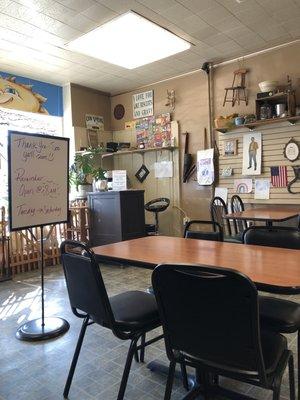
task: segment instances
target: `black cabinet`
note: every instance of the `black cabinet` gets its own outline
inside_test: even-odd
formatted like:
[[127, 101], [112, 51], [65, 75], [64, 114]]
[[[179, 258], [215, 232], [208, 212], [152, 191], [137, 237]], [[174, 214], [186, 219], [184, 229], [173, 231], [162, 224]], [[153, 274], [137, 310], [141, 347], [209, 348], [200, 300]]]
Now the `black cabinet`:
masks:
[[124, 191], [118, 191], [96, 192], [88, 193], [88, 202], [90, 213], [90, 242], [91, 246], [107, 244], [141, 237], [145, 236], [145, 223], [144, 200], [144, 190], [126, 190]]

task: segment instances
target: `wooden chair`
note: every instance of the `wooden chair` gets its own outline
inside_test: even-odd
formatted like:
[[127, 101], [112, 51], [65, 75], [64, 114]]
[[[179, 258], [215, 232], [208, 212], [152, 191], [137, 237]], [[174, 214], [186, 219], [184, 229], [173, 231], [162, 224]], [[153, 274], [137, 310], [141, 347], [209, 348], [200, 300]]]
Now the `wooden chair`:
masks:
[[[247, 69], [239, 69], [235, 71], [234, 70], [234, 75], [232, 85], [233, 86], [225, 88], [225, 95], [224, 97], [223, 106], [225, 106], [226, 102], [230, 102], [233, 107], [236, 103], [240, 104], [240, 101], [244, 101], [248, 106], [248, 97], [247, 99], [245, 80], [246, 79]], [[232, 94], [231, 98], [228, 98], [228, 95], [230, 91]]]

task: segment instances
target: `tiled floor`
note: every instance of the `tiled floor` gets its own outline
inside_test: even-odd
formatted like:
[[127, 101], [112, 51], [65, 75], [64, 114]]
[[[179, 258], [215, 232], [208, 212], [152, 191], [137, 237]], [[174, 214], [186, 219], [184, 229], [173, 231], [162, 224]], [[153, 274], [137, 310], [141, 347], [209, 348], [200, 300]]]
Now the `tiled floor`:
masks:
[[[0, 283], [0, 400], [52, 400], [63, 399], [62, 393], [81, 322], [71, 313], [61, 267], [48, 267], [46, 278], [46, 316], [62, 316], [70, 322], [71, 328], [64, 336], [54, 340], [37, 343], [22, 342], [15, 339], [16, 328], [24, 322], [40, 316], [40, 302], [39, 273], [27, 274], [12, 281]], [[115, 400], [117, 392], [129, 343], [118, 340], [106, 329], [93, 324], [88, 329], [69, 396], [69, 400]], [[126, 395], [126, 400], [146, 400], [163, 399], [165, 378], [148, 370], [145, 364], [133, 364]], [[135, 268], [121, 269], [115, 266], [103, 266], [102, 271], [109, 293], [113, 295], [126, 290], [137, 289], [143, 290], [149, 286], [151, 271]], [[247, 394], [265, 400], [270, 398], [270, 392], [227, 380], [222, 384], [238, 389]], [[167, 363], [162, 340], [146, 349], [146, 362], [156, 359]], [[172, 400], [181, 399], [185, 393], [181, 386], [181, 381], [176, 381], [174, 387]], [[286, 377], [282, 387], [282, 399], [289, 399]], [[296, 351], [296, 336], [291, 334], [288, 338], [292, 349]], [[300, 296], [292, 296], [293, 300], [300, 301]]]

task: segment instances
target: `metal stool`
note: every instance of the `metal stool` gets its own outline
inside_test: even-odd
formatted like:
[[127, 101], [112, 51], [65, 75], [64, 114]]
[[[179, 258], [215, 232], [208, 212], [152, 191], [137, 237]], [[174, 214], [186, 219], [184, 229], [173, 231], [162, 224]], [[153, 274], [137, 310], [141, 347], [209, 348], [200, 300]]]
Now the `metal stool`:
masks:
[[158, 213], [165, 211], [168, 207], [170, 203], [170, 199], [166, 198], [156, 198], [146, 203], [144, 207], [146, 211], [153, 212], [155, 215], [155, 228], [154, 235], [158, 235], [159, 225], [158, 217]]

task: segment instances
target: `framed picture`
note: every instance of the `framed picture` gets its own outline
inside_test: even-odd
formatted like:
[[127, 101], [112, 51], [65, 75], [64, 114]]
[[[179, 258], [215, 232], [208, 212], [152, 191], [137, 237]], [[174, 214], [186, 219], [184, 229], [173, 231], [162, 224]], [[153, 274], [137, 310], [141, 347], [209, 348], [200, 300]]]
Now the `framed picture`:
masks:
[[88, 129], [87, 130], [87, 138], [88, 146], [92, 148], [94, 148], [98, 147], [98, 132], [96, 130]]
[[136, 177], [139, 181], [141, 183], [145, 180], [149, 173], [150, 173], [146, 166], [143, 164], [136, 173], [135, 175]]
[[232, 139], [228, 140], [225, 140], [224, 143], [224, 156], [232, 156], [237, 155], [238, 141], [237, 139]]

